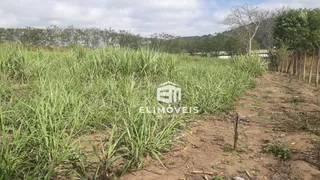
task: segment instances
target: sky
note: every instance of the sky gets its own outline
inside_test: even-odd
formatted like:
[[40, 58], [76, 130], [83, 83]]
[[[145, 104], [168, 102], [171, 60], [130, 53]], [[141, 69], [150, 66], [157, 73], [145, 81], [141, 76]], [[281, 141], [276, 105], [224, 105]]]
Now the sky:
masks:
[[212, 34], [224, 31], [230, 28], [222, 23], [225, 16], [230, 12], [230, 8], [241, 5], [248, 4], [256, 5], [262, 8], [273, 10], [278, 7], [287, 6], [294, 8], [320, 8], [320, 0], [314, 0], [239, 0], [1, 0], [0, 5], [0, 27], [10, 28], [32, 26], [30, 27], [44, 28], [52, 24], [61, 27], [66, 27], [69, 25], [79, 28], [85, 28], [94, 27], [103, 29], [126, 30], [132, 33], [144, 36], [149, 36], [155, 33], [166, 33], [178, 36], [190, 36]]

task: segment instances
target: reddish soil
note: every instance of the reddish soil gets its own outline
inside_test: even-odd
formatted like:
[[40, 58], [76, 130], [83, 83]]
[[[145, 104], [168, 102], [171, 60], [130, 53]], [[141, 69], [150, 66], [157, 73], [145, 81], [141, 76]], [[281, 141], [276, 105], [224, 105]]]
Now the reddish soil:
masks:
[[[234, 110], [240, 115], [239, 132], [239, 138], [236, 151], [232, 150], [234, 132], [234, 123], [235, 115], [222, 114], [201, 116], [198, 121], [190, 124], [191, 129], [186, 132], [179, 134], [175, 137], [180, 139], [183, 143], [174, 148], [173, 151], [165, 154], [162, 161], [165, 167], [158, 162], [153, 160], [147, 163], [144, 169], [126, 174], [120, 179], [125, 180], [142, 180], [155, 179], [162, 180], [166, 179], [170, 180], [187, 179], [211, 179], [219, 176], [225, 179], [232, 179], [235, 177], [246, 179], [271, 179], [275, 180], [294, 179], [320, 179], [320, 162], [317, 158], [318, 151], [315, 147], [315, 142], [320, 134], [320, 90], [292, 78], [273, 73], [256, 79], [256, 87], [249, 90], [243, 97], [239, 98]], [[262, 146], [267, 142], [273, 143], [278, 142], [287, 146], [293, 154], [292, 158], [284, 160], [271, 154], [262, 152]]]

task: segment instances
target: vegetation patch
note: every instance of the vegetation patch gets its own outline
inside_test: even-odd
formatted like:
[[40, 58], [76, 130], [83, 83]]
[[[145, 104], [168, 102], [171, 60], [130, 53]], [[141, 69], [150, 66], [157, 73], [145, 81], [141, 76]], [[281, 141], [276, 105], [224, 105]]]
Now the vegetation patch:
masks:
[[225, 145], [220, 148], [224, 151], [222, 152], [229, 152], [233, 151], [233, 147], [230, 145]]
[[[98, 49], [84, 50], [77, 46], [66, 52], [46, 52], [41, 50], [30, 52], [22, 47], [17, 50], [11, 46], [1, 45], [0, 52], [1, 69], [0, 74], [0, 91], [0, 158], [0, 179], [59, 179], [63, 177], [70, 178], [112, 178], [133, 169], [140, 169], [144, 167], [145, 158], [150, 157], [156, 159], [161, 163], [162, 153], [170, 150], [175, 141], [173, 135], [178, 130], [184, 128], [185, 122], [194, 120], [195, 114], [174, 114], [170, 115], [162, 114], [140, 113], [138, 108], [147, 106], [155, 107], [160, 105], [156, 97], [157, 88], [161, 84], [168, 81], [175, 82], [182, 90], [182, 100], [179, 106], [199, 107], [200, 113], [211, 113], [228, 110], [232, 107], [239, 96], [252, 86], [253, 78], [265, 71], [263, 66], [251, 68], [245, 66], [246, 57], [232, 61], [221, 61], [211, 58], [186, 56], [163, 53], [146, 48], [136, 50], [122, 49]], [[88, 151], [91, 147], [83, 146], [82, 136], [92, 132], [105, 132], [100, 142], [93, 145], [94, 151]], [[15, 56], [7, 52], [16, 52]]]
[[285, 160], [290, 158], [292, 157], [292, 153], [290, 149], [284, 145], [282, 145], [278, 143], [267, 143], [262, 146], [262, 148], [263, 152], [267, 153], [271, 153], [275, 155], [275, 156]]
[[224, 180], [224, 176], [220, 175], [216, 175], [218, 176], [212, 176], [212, 180]]

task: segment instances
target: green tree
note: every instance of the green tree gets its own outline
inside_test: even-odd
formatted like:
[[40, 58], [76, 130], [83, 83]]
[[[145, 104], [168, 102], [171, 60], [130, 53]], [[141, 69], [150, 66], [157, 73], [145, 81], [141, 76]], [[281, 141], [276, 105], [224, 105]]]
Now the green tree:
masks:
[[[286, 12], [279, 16], [276, 20], [274, 30], [275, 39], [278, 41], [278, 44], [285, 43], [290, 49], [294, 50], [295, 54], [294, 55], [298, 58], [294, 58], [293, 63], [293, 74], [296, 74], [297, 70], [301, 71], [300, 63], [301, 65], [301, 54], [306, 52], [308, 45], [308, 39], [310, 32], [308, 25], [308, 10], [304, 9], [293, 9]], [[289, 70], [291, 64], [291, 60], [288, 67]], [[303, 63], [305, 68], [305, 60]], [[305, 75], [305, 69], [304, 72]]]
[[318, 49], [318, 57], [316, 65], [316, 83], [315, 81], [316, 86], [318, 86], [319, 80], [320, 53], [320, 43], [319, 45], [320, 37], [320, 9], [318, 8], [316, 9], [310, 10], [310, 12], [308, 14], [308, 20], [309, 24], [310, 34], [309, 38], [311, 47], [312, 47], [313, 51], [312, 61], [310, 67], [309, 79], [308, 82], [311, 83], [312, 77], [313, 65], [314, 65], [316, 50], [316, 46]]
[[234, 36], [230, 36], [226, 42], [224, 46], [224, 48], [229, 55], [233, 56], [234, 55], [241, 54], [246, 50], [243, 47], [243, 45], [239, 39]]
[[0, 43], [3, 43], [5, 38], [6, 30], [5, 28], [0, 28]]

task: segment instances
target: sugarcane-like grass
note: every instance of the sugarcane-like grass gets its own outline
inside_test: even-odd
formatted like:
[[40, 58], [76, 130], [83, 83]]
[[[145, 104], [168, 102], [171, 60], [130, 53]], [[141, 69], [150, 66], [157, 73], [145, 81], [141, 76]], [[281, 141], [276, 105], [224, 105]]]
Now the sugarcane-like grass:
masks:
[[[195, 115], [188, 114], [166, 115], [143, 114], [138, 111], [141, 106], [160, 106], [156, 99], [156, 90], [159, 84], [169, 81], [176, 83], [182, 90], [182, 106], [199, 106], [200, 114], [221, 112], [230, 109], [238, 97], [247, 89], [251, 87], [255, 76], [262, 75], [265, 70], [265, 66], [262, 60], [256, 57], [241, 57], [233, 60], [220, 60], [209, 58], [168, 54], [145, 48], [139, 50], [117, 49], [97, 49], [93, 50], [76, 47], [68, 52], [46, 52], [42, 50], [35, 52], [29, 52], [21, 47], [1, 45], [0, 52], [0, 179], [46, 179], [73, 178], [112, 178], [130, 170], [142, 168], [146, 157], [156, 158], [161, 164], [161, 157], [163, 153], [169, 151], [174, 143], [178, 143], [173, 137], [174, 133], [184, 129], [185, 122], [194, 120]], [[95, 132], [105, 132], [105, 140], [101, 140], [100, 146], [94, 147], [92, 153], [85, 152], [81, 142], [82, 137]], [[90, 160], [91, 156], [96, 156], [98, 160], [92, 164]]]

